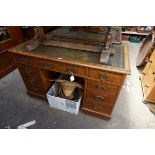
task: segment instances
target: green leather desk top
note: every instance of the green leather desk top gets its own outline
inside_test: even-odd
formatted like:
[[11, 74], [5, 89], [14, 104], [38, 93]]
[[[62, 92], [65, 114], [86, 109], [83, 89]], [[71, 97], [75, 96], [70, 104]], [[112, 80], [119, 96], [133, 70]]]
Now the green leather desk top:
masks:
[[[55, 47], [43, 45], [40, 45], [39, 47], [32, 51], [32, 53], [46, 55], [52, 57], [54, 57], [66, 59], [76, 61], [76, 60], [79, 61], [90, 63], [100, 64], [101, 66], [101, 63], [99, 63], [100, 55], [100, 53], [93, 52], [89, 52], [80, 50], [69, 49], [60, 47]], [[109, 59], [108, 64], [103, 64], [106, 65], [120, 68], [124, 68], [124, 60], [125, 62], [124, 55], [124, 48], [122, 46], [118, 45], [114, 45], [113, 48], [114, 52], [112, 53], [115, 53], [111, 55]]]

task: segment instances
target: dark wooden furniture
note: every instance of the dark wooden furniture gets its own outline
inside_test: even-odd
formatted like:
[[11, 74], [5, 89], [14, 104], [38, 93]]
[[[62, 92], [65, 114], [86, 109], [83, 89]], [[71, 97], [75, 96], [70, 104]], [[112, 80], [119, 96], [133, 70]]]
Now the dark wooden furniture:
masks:
[[150, 57], [151, 54], [154, 47], [154, 42], [152, 40], [152, 33], [150, 33], [146, 38], [143, 43], [141, 47], [140, 48], [139, 53], [137, 57], [136, 64], [137, 67], [140, 66], [147, 64], [146, 63], [145, 59]]
[[16, 68], [16, 65], [14, 56], [10, 53], [9, 54], [8, 49], [20, 43], [24, 40], [22, 32], [20, 27], [14, 27], [14, 26], [12, 27], [8, 26], [10, 27], [6, 27], [6, 28], [8, 32], [8, 36], [9, 34], [8, 38], [5, 39], [0, 41], [0, 78], [1, 78]]
[[145, 67], [141, 76], [141, 80], [143, 93], [145, 103], [146, 102], [151, 102], [155, 103], [155, 49], [154, 49], [152, 54], [150, 58], [150, 59], [147, 60], [147, 65]]
[[114, 45], [113, 48], [115, 52], [110, 57], [109, 61], [107, 65], [101, 64], [99, 62], [100, 57], [100, 53], [65, 48], [59, 47], [55, 47], [43, 45], [39, 45], [36, 49], [30, 52], [26, 51], [27, 42], [9, 51], [15, 55], [18, 68], [21, 75], [27, 88], [28, 94], [39, 97], [46, 98], [46, 94], [52, 84], [51, 79], [57, 78], [59, 73], [72, 74], [75, 76], [83, 78], [84, 82], [84, 95], [83, 99], [82, 110], [87, 113], [107, 119], [111, 118], [112, 111], [116, 102], [118, 96], [124, 81], [127, 74], [130, 74], [129, 60], [128, 53], [128, 47], [120, 45]]
[[[24, 37], [24, 39], [27, 41], [32, 39], [33, 37], [34, 39], [34, 26], [24, 26], [23, 25], [22, 30]], [[55, 29], [59, 27], [57, 26], [42, 26], [45, 34], [46, 33], [47, 33], [54, 30]]]

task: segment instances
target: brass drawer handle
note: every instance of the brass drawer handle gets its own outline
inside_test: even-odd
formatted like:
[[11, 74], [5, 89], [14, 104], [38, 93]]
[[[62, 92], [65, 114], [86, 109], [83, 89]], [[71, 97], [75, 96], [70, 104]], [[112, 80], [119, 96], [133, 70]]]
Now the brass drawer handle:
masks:
[[99, 110], [103, 109], [103, 106], [101, 105], [95, 105], [95, 110]]
[[68, 67], [68, 71], [70, 75], [71, 74], [72, 76], [72, 74], [77, 72], [77, 68], [75, 67]]
[[101, 73], [99, 76], [101, 80], [108, 80], [106, 81], [110, 80], [110, 77], [105, 73]]
[[102, 96], [95, 96], [95, 99], [99, 100], [103, 100], [105, 98]]
[[54, 68], [54, 65], [52, 64], [46, 64], [48, 63], [44, 64], [45, 69], [48, 69], [49, 70]]
[[99, 90], [107, 90], [107, 87], [105, 86], [96, 86], [96, 89]]

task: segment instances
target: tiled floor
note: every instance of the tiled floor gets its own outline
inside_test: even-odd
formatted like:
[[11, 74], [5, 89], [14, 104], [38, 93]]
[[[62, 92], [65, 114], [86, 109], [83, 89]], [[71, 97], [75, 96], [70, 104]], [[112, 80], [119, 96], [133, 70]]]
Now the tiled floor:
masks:
[[31, 97], [26, 94], [26, 90], [23, 82], [19, 74], [18, 70], [16, 70], [0, 80], [0, 128], [16, 128], [20, 125], [31, 121], [36, 119], [36, 124], [27, 128], [83, 128], [115, 128], [155, 128], [155, 117], [150, 111], [147, 106], [142, 101], [142, 92], [139, 77], [139, 72], [136, 67], [135, 63], [138, 52], [140, 44], [129, 44], [130, 59], [131, 71], [131, 75], [127, 76], [126, 80], [120, 94], [113, 112], [111, 120], [107, 121], [85, 114], [80, 111], [78, 115], [71, 114], [69, 113], [54, 109], [50, 109], [47, 103], [44, 101]]

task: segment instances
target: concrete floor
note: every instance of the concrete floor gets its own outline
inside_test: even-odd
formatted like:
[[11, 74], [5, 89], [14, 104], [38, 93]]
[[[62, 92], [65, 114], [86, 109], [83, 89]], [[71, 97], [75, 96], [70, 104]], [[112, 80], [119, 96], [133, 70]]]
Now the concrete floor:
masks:
[[64, 128], [62, 129], [71, 128], [83, 129], [88, 128], [108, 128], [112, 129], [121, 128], [155, 128], [155, 116], [151, 113], [146, 104], [142, 103], [142, 92], [139, 77], [139, 72], [136, 67], [135, 63], [139, 48], [140, 44], [129, 44], [130, 59], [131, 71], [131, 75], [127, 76], [126, 80], [120, 94], [115, 107], [113, 111], [112, 118], [111, 120], [107, 121], [85, 114], [80, 111], [78, 115], [71, 114], [66, 112], [54, 109], [50, 109], [47, 103], [44, 101], [31, 97], [26, 94], [26, 90], [24, 84], [17, 69], [11, 73], [0, 80], [0, 128], [16, 128], [20, 125], [31, 121], [36, 119], [36, 124], [27, 128]]

